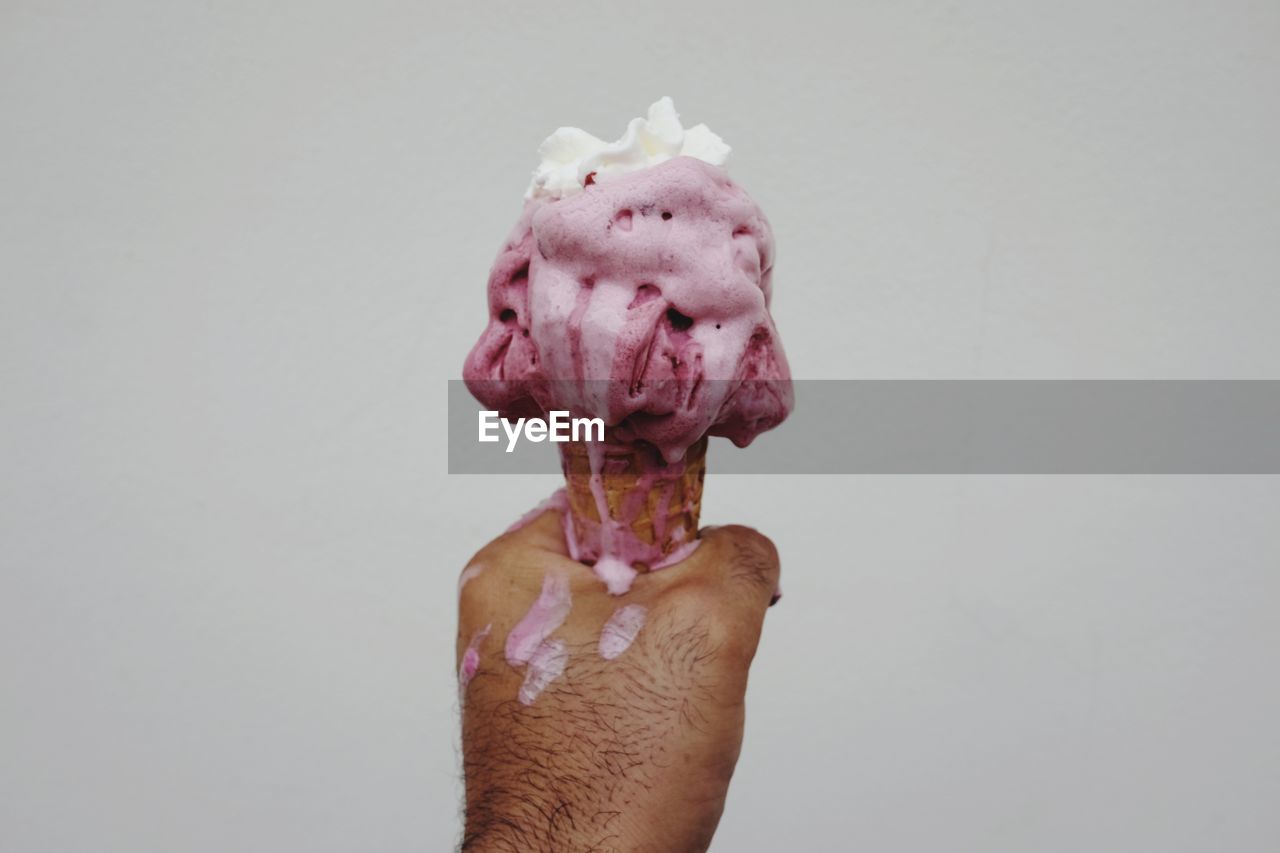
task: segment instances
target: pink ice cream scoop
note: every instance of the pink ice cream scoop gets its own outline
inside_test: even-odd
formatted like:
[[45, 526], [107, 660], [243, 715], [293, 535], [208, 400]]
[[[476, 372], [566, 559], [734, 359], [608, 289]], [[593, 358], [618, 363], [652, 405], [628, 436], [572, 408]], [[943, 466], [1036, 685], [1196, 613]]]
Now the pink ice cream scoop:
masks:
[[[571, 554], [609, 569], [611, 590], [625, 589], [634, 565], [655, 568], [694, 545], [702, 468], [694, 490], [677, 487], [691, 447], [701, 456], [707, 435], [725, 436], [741, 447], [786, 418], [793, 402], [788, 365], [769, 310], [774, 247], [771, 227], [761, 210], [718, 164], [682, 154], [694, 138], [727, 156], [728, 148], [702, 126], [683, 132], [667, 98], [650, 109], [648, 124], [635, 120], [623, 140], [569, 164], [542, 177], [569, 187], [561, 192], [534, 192], [493, 267], [488, 281], [489, 323], [464, 364], [464, 380], [483, 405], [507, 418], [546, 417], [554, 409], [605, 421], [611, 448], [647, 448], [643, 462], [619, 463], [629, 472], [620, 496], [608, 488], [609, 456], [592, 448], [587, 511], [566, 513]], [[683, 510], [685, 523], [654, 523], [637, 538], [635, 518], [679, 514]], [[636, 166], [633, 153], [664, 150], [671, 155]], [[544, 157], [554, 157], [565, 138], [552, 137], [543, 147]], [[566, 455], [570, 508], [579, 509]]]
[[760, 209], [722, 168], [688, 157], [679, 157], [587, 187], [578, 195], [554, 201], [531, 200], [494, 265], [488, 284], [490, 323], [466, 360], [463, 378], [482, 404], [507, 416], [544, 416], [553, 409], [602, 419], [620, 435], [653, 443], [669, 463], [705, 434], [725, 436], [741, 447], [785, 418], [793, 403], [788, 366], [769, 309], [774, 248], [772, 230]]

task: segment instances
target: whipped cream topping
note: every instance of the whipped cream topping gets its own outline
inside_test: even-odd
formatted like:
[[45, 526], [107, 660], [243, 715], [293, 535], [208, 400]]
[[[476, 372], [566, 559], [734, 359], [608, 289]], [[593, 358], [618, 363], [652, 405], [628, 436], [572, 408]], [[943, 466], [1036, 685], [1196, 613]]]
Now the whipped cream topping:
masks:
[[562, 127], [545, 139], [538, 150], [541, 161], [524, 196], [528, 199], [555, 200], [581, 192], [587, 184], [588, 175], [595, 182], [605, 182], [614, 176], [650, 167], [680, 156], [692, 157], [717, 166], [724, 166], [732, 149], [703, 123], [690, 128], [682, 127], [671, 97], [663, 97], [649, 107], [647, 117], [632, 119], [620, 140], [608, 143], [578, 128]]

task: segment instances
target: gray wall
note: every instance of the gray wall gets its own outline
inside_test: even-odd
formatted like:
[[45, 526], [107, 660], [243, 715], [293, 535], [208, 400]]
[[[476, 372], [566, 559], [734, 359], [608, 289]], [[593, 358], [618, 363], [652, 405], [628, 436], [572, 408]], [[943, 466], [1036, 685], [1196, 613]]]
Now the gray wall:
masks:
[[[475, 548], [555, 487], [554, 478], [447, 477], [442, 401], [483, 321], [486, 267], [516, 215], [538, 141], [559, 123], [611, 136], [661, 93], [737, 147], [732, 171], [770, 213], [779, 241], [775, 312], [796, 376], [806, 378], [1280, 378], [1280, 307], [1280, 9], [1267, 2], [910, 3], [648, 4], [7, 2], [0, 9], [0, 585], [0, 846], [13, 851], [408, 851], [446, 848], [456, 837], [459, 796], [452, 661], [455, 575]], [[751, 684], [747, 740], [715, 850], [1264, 851], [1280, 837], [1280, 689], [1276, 681], [1280, 485], [1274, 477], [714, 477], [706, 492], [707, 521], [757, 524], [780, 545], [787, 598], [772, 612]]]

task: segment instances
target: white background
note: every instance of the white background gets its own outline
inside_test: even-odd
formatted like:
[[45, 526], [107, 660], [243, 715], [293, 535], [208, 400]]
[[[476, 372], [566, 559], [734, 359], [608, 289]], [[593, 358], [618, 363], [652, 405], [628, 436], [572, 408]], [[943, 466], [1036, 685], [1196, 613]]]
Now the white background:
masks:
[[[486, 269], [517, 214], [538, 141], [560, 123], [613, 137], [660, 94], [736, 146], [732, 172], [772, 217], [779, 247], [774, 312], [797, 378], [1280, 378], [1280, 8], [1269, 2], [721, 4], [19, 2], [0, 4], [0, 667], [0, 846], [9, 851], [405, 851], [446, 849], [457, 838], [459, 802], [453, 662], [455, 576], [472, 552], [555, 486], [553, 477], [448, 477], [443, 437], [445, 389], [484, 323]], [[706, 491], [706, 521], [753, 523], [777, 540], [787, 596], [771, 613], [750, 688], [746, 742], [715, 851], [1268, 851], [1280, 837], [1280, 687], [1277, 683], [1280, 485], [1276, 478], [980, 477], [715, 478]]]

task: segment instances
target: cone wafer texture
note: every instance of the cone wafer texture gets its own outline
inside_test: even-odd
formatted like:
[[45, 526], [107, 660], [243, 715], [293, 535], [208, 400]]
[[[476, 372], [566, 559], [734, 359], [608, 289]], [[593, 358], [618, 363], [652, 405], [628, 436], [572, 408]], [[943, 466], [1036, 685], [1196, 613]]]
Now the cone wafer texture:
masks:
[[635, 568], [658, 568], [696, 539], [702, 496], [707, 441], [705, 436], [690, 447], [683, 460], [667, 464], [655, 447], [644, 442], [632, 443], [608, 442], [563, 444], [561, 450], [569, 509], [566, 530], [573, 558], [593, 562], [608, 554]]

